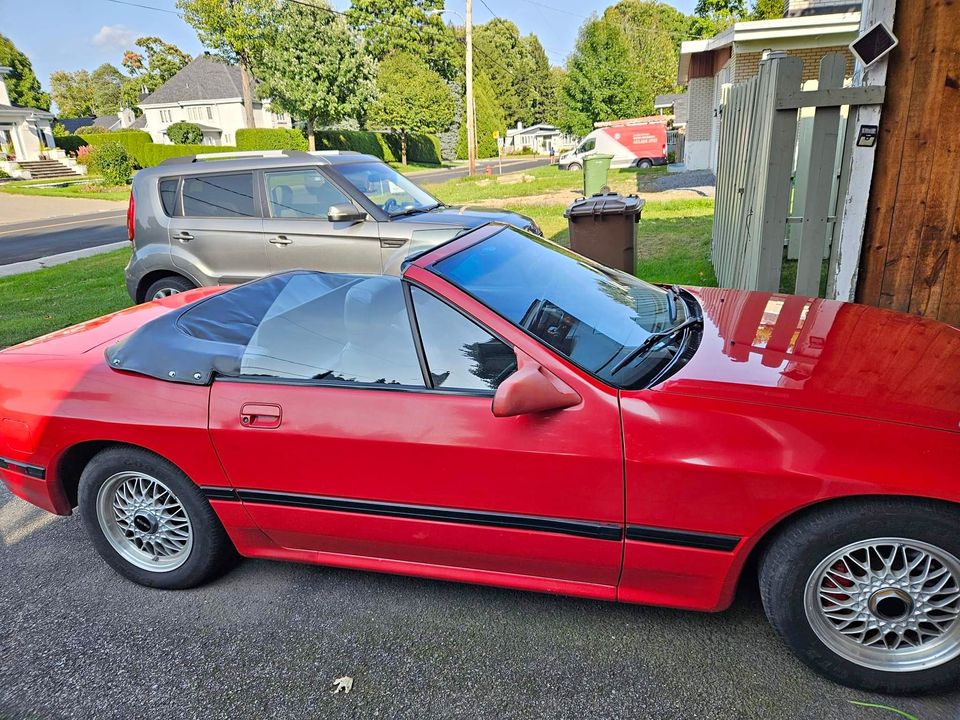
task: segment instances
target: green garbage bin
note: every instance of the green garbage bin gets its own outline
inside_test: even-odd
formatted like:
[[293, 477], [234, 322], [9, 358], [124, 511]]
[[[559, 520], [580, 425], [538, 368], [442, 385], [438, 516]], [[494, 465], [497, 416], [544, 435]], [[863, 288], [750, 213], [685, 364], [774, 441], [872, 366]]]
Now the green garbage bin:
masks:
[[607, 183], [608, 173], [613, 156], [610, 154], [596, 153], [585, 158], [584, 163], [584, 196], [589, 197], [595, 194], [602, 192]]

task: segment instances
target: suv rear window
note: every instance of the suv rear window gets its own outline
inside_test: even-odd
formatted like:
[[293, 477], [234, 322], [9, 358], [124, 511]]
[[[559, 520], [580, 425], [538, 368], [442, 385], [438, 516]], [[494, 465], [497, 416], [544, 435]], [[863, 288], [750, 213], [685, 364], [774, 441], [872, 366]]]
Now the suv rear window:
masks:
[[258, 217], [254, 196], [252, 173], [209, 175], [183, 178], [183, 215], [190, 217]]
[[162, 206], [165, 214], [171, 217], [176, 215], [177, 207], [177, 198], [179, 178], [169, 178], [159, 181], [159, 190]]

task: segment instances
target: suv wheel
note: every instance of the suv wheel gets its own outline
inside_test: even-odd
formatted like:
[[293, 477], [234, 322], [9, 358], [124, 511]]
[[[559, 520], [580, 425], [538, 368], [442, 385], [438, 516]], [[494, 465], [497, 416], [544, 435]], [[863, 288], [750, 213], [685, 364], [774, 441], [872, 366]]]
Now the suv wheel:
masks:
[[190, 290], [195, 289], [196, 286], [188, 280], [180, 276], [172, 275], [160, 279], [151, 284], [144, 295], [145, 301], [150, 301], [177, 294]]

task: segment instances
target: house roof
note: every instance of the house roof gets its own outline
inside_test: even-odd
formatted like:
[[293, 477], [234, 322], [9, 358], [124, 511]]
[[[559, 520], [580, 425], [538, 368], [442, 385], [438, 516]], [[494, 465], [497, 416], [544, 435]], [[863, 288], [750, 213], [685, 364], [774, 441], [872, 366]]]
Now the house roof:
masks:
[[547, 123], [539, 123], [528, 127], [510, 129], [506, 131], [506, 137], [514, 137], [518, 135], [528, 134], [532, 133], [537, 134], [554, 134], [559, 132], [557, 127]]
[[53, 114], [47, 111], [40, 109], [16, 105], [0, 104], [0, 113], [21, 115], [28, 116], [31, 114], [43, 119], [53, 119]]
[[678, 84], [687, 84], [691, 57], [696, 54], [718, 50], [735, 45], [736, 52], [758, 52], [765, 49], [783, 50], [841, 45], [845, 45], [855, 39], [859, 31], [860, 11], [787, 17], [770, 20], [738, 22], [712, 38], [682, 42], [681, 46], [678, 73]]
[[139, 105], [162, 105], [216, 100], [242, 97], [241, 71], [238, 66], [230, 65], [210, 55], [200, 55], [183, 68], [160, 87], [142, 100]]
[[76, 118], [58, 118], [58, 122], [70, 133], [75, 133], [78, 128], [89, 126], [93, 124], [96, 118], [90, 117], [80, 117]]

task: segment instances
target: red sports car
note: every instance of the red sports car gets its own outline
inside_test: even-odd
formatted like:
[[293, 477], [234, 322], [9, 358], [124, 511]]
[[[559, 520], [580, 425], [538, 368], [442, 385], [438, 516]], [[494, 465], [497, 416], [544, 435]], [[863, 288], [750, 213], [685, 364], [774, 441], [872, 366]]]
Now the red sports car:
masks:
[[766, 610], [774, 627], [805, 662], [836, 681], [871, 690], [903, 693], [957, 686], [960, 667], [960, 332], [946, 325], [857, 305], [758, 292], [653, 286], [508, 227], [490, 224], [408, 259], [400, 278], [289, 272], [231, 289], [202, 289], [136, 307], [0, 352], [0, 476], [17, 496], [56, 514], [79, 510], [97, 551], [122, 575], [153, 588], [184, 588], [210, 580], [240, 554], [714, 612], [728, 607], [745, 568], [756, 569]]

